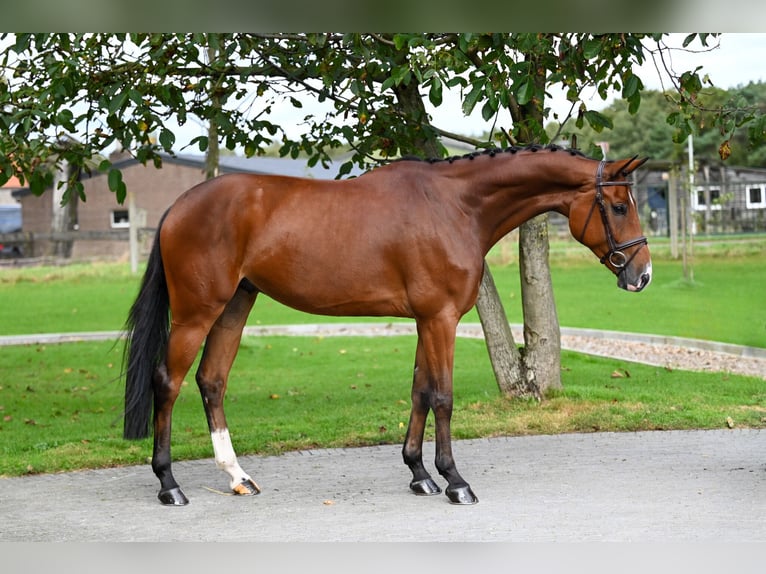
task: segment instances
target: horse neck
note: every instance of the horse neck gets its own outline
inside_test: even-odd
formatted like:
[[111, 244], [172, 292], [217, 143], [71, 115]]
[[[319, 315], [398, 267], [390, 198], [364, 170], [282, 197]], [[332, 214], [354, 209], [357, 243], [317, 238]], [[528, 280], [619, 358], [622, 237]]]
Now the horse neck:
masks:
[[466, 185], [466, 202], [471, 202], [477, 225], [486, 252], [505, 235], [533, 217], [549, 211], [555, 211], [568, 217], [570, 205], [576, 193], [594, 181], [597, 162], [563, 150], [552, 151], [547, 149], [534, 152], [522, 151], [512, 154], [506, 152], [493, 157], [483, 156], [470, 161], [471, 174], [464, 174]]

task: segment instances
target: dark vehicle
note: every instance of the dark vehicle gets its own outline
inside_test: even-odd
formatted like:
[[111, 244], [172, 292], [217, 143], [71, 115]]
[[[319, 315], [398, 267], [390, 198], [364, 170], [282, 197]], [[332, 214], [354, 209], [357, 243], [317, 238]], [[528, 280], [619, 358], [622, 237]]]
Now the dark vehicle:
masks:
[[23, 256], [23, 253], [21, 249], [18, 245], [5, 245], [0, 242], [0, 259], [19, 258]]
[[[20, 232], [22, 228], [22, 220], [21, 205], [9, 204], [11, 205], [0, 205], [0, 233], [11, 233]], [[0, 243], [0, 259], [13, 258], [18, 258], [23, 256], [21, 247], [17, 245], [6, 244]]]

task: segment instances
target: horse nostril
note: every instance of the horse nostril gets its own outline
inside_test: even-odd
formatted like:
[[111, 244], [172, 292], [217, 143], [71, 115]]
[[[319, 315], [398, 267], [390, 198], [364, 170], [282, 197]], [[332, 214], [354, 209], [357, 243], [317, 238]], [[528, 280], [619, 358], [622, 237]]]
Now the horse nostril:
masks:
[[644, 288], [650, 284], [652, 277], [650, 273], [643, 273], [640, 279], [639, 290]]

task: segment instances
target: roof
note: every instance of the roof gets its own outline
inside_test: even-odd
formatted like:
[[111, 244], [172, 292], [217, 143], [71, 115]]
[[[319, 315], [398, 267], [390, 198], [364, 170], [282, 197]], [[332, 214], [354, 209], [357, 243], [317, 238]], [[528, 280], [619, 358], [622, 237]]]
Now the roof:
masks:
[[[252, 173], [270, 175], [278, 175], [319, 179], [334, 179], [339, 171], [341, 163], [337, 161], [330, 163], [327, 170], [319, 163], [312, 167], [308, 166], [306, 159], [299, 159], [268, 157], [260, 156], [247, 158], [238, 156], [223, 155], [219, 159], [219, 166], [221, 173]], [[205, 168], [205, 155], [189, 155], [185, 154], [173, 155], [160, 154], [164, 163], [173, 163], [197, 168], [201, 170]], [[138, 163], [134, 158], [130, 157], [116, 161], [112, 164], [119, 169]], [[355, 166], [351, 170], [350, 175], [357, 176], [362, 174], [364, 171]]]
[[17, 177], [13, 176], [5, 183], [1, 187], [4, 189], [8, 188], [9, 189], [15, 189], [24, 188], [25, 186], [21, 184]]
[[[269, 175], [278, 175], [319, 179], [335, 179], [342, 162], [331, 162], [326, 170], [320, 163], [312, 167], [308, 167], [306, 159], [277, 158], [273, 157], [253, 157], [249, 158], [224, 155], [219, 158], [220, 173], [251, 173]], [[176, 155], [160, 154], [164, 163], [171, 163], [188, 166], [203, 171], [205, 166], [205, 155]], [[139, 164], [138, 160], [131, 156], [127, 155], [120, 158], [112, 157], [113, 167], [120, 169]], [[11, 189], [13, 197], [17, 199], [31, 193], [28, 188], [12, 187], [10, 179], [4, 188]], [[82, 179], [104, 176], [103, 172], [95, 170], [91, 174], [83, 173]], [[364, 171], [355, 166], [351, 170], [349, 176], [360, 176]]]
[[[326, 169], [319, 163], [312, 167], [308, 167], [306, 159], [297, 159], [266, 157], [254, 157], [248, 158], [236, 156], [220, 156], [219, 165], [222, 170], [234, 172], [243, 172], [301, 177], [307, 177], [317, 179], [335, 179], [342, 162], [332, 162]], [[349, 174], [356, 176], [360, 175], [364, 172], [355, 166]], [[204, 165], [204, 158], [200, 159]]]

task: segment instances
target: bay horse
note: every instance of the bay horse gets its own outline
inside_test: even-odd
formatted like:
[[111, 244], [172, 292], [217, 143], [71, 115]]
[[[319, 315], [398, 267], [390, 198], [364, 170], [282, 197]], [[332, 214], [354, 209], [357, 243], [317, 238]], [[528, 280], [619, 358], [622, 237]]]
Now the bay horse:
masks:
[[553, 210], [569, 217], [570, 232], [616, 275], [619, 287], [638, 293], [651, 282], [652, 264], [627, 177], [647, 160], [635, 158], [603, 162], [557, 146], [493, 150], [444, 160], [397, 160], [349, 180], [320, 180], [256, 174], [227, 174], [201, 183], [180, 196], [161, 219], [138, 295], [130, 311], [127, 324], [124, 437], [130, 439], [147, 437], [153, 404], [154, 445], [151, 466], [160, 482], [159, 500], [166, 505], [183, 505], [189, 502], [171, 473], [171, 413], [183, 381], [204, 341], [204, 350], [196, 375], [210, 431], [216, 465], [228, 474], [235, 494], [257, 495], [261, 488], [238, 464], [224, 413], [223, 398], [244, 325], [259, 292], [303, 312], [340, 316], [389, 316], [414, 318], [418, 333], [411, 397], [411, 414], [402, 453], [413, 477], [409, 487], [415, 494], [430, 495], [442, 492], [422, 463], [422, 442], [429, 409], [435, 414], [436, 468], [448, 483], [445, 493], [451, 503], [472, 504], [479, 500], [458, 471], [452, 454], [450, 423], [453, 406], [453, 356], [458, 320], [475, 305], [487, 253], [502, 236], [536, 215]]

